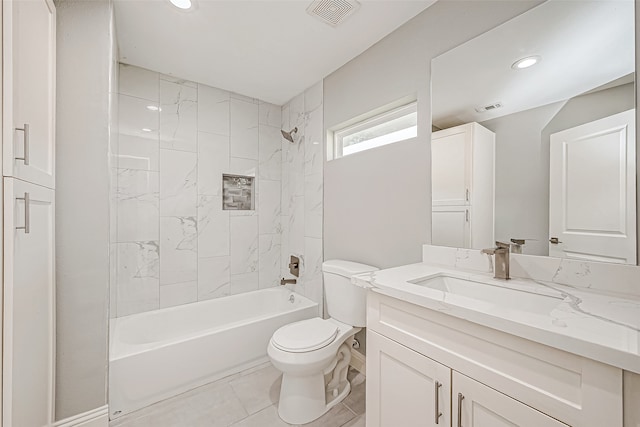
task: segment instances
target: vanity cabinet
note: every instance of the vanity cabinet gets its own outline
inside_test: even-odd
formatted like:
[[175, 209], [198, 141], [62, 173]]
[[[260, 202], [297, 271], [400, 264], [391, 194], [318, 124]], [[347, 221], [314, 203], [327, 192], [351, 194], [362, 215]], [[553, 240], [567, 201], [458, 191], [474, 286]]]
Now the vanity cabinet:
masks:
[[432, 244], [437, 245], [470, 248], [479, 248], [492, 247], [494, 243], [494, 178], [495, 134], [477, 123], [470, 123], [432, 133], [432, 179], [433, 231]]
[[[486, 427], [509, 426], [544, 427], [548, 426], [623, 427], [622, 370], [614, 367], [534, 342], [373, 291], [368, 293], [367, 324], [367, 427], [425, 426]], [[442, 414], [436, 424], [436, 413]]]
[[14, 177], [50, 188], [55, 188], [54, 166], [55, 162], [55, 72], [56, 20], [55, 7], [52, 0], [41, 0], [23, 1], [9, 0], [2, 2], [2, 32], [3, 66], [2, 71], [3, 93], [3, 175]]

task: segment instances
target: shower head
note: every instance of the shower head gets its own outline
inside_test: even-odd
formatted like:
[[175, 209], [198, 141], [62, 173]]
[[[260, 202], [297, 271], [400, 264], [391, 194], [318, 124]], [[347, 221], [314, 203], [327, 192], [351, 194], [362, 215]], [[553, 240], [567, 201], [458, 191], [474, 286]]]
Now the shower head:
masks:
[[282, 136], [287, 140], [292, 143], [294, 143], [293, 135], [296, 133], [297, 133], [298, 129], [297, 127], [294, 127], [291, 131], [287, 132], [283, 130], [281, 130]]

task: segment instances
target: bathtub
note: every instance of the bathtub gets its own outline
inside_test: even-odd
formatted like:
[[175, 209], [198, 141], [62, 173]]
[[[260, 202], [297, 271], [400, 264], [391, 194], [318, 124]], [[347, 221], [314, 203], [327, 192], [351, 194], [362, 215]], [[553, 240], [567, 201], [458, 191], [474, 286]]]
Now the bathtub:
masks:
[[280, 327], [289, 323], [310, 318], [318, 315], [318, 304], [300, 295], [280, 287], [266, 289], [112, 319], [110, 324], [109, 411], [112, 419], [191, 389], [268, 361], [267, 346], [272, 334]]

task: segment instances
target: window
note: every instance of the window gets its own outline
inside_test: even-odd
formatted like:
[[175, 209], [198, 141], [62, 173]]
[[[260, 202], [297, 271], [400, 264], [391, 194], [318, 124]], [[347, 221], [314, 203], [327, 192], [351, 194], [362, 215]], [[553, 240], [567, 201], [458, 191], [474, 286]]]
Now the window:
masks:
[[388, 111], [334, 132], [334, 140], [335, 158], [352, 154], [369, 149], [417, 137], [417, 103], [413, 102], [401, 107]]

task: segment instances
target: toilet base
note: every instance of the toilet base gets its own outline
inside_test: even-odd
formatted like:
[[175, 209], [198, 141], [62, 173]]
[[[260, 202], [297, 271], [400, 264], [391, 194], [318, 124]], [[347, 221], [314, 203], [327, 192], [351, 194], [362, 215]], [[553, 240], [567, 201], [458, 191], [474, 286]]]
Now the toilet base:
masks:
[[317, 419], [326, 413], [334, 406], [339, 403], [349, 394], [351, 386], [348, 380], [339, 385], [337, 394], [335, 397], [330, 394], [325, 392], [325, 382], [323, 374], [311, 376], [298, 377], [284, 374], [282, 380], [281, 393], [278, 408], [278, 413], [281, 419], [290, 424], [304, 424], [309, 423]]

